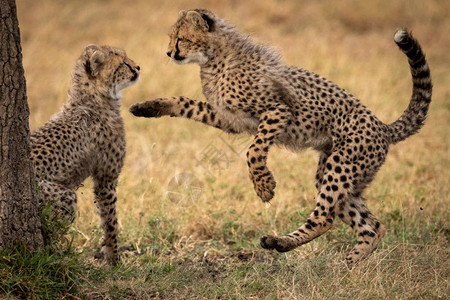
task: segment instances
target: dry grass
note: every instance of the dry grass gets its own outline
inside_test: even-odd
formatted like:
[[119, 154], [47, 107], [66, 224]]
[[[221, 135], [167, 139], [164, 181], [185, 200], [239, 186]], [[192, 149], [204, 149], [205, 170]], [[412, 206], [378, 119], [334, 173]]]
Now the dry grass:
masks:
[[[65, 101], [73, 64], [85, 45], [92, 43], [109, 44], [123, 48], [142, 67], [141, 82], [124, 93], [123, 110], [128, 142], [126, 163], [120, 179], [118, 210], [121, 228], [120, 243], [143, 255], [124, 257], [123, 266], [113, 270], [104, 266], [105, 274], [87, 273], [88, 282], [77, 290], [82, 297], [143, 299], [152, 297], [169, 298], [280, 298], [316, 299], [347, 298], [391, 299], [444, 298], [449, 294], [449, 212], [450, 144], [449, 140], [450, 110], [450, 17], [450, 1], [355, 1], [290, 1], [286, 0], [246, 1], [145, 1], [48, 1], [18, 0], [18, 8], [30, 110], [30, 125], [33, 130], [43, 124]], [[313, 180], [318, 156], [312, 150], [295, 155], [283, 149], [272, 149], [268, 163], [278, 181], [275, 197], [269, 205], [262, 204], [256, 196], [249, 180], [243, 151], [252, 139], [245, 137], [234, 138], [214, 129], [186, 120], [133, 118], [127, 108], [135, 102], [162, 96], [183, 95], [202, 99], [198, 67], [172, 65], [165, 56], [168, 32], [180, 9], [205, 7], [228, 19], [259, 41], [275, 45], [281, 50], [287, 63], [312, 70], [332, 80], [358, 97], [386, 123], [395, 120], [407, 105], [411, 90], [411, 81], [406, 60], [391, 39], [396, 27], [408, 26], [420, 41], [429, 59], [435, 88], [427, 124], [420, 133], [392, 148], [385, 164], [366, 194], [369, 207], [390, 229], [379, 250], [370, 258], [350, 272], [342, 263], [349, 245], [354, 242], [352, 233], [340, 222], [326, 235], [290, 253], [278, 254], [262, 251], [257, 244], [262, 234], [284, 234], [302, 222], [314, 205], [315, 190]], [[84, 252], [82, 258], [89, 262], [99, 243], [100, 232], [88, 180], [85, 188], [79, 188], [79, 216], [73, 227], [76, 248]], [[212, 153], [219, 155], [215, 162], [198, 162]]]

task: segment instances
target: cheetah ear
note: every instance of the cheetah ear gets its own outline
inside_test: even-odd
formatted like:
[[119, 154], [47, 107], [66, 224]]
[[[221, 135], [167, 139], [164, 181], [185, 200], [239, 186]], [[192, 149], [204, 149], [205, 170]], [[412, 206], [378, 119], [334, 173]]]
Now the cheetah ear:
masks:
[[105, 59], [105, 55], [102, 51], [98, 50], [95, 50], [91, 55], [89, 59], [89, 67], [90, 75], [94, 76], [94, 77], [98, 75], [99, 71], [99, 70]]
[[199, 13], [195, 11], [188, 11], [186, 14], [186, 19], [199, 28], [205, 30], [205, 31], [209, 31], [209, 27], [208, 24], [205, 19], [203, 19], [202, 15]]
[[182, 17], [186, 16], [187, 12], [186, 10], [182, 10], [179, 12], [179, 16]]

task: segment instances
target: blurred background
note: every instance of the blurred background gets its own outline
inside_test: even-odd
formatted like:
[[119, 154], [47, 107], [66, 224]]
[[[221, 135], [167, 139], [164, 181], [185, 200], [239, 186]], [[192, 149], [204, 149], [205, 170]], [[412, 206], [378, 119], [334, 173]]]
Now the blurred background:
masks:
[[[31, 110], [30, 125], [33, 130], [44, 124], [64, 103], [69, 87], [73, 64], [87, 44], [105, 44], [122, 48], [141, 66], [141, 81], [123, 92], [122, 110], [127, 136], [127, 159], [120, 179], [118, 209], [121, 228], [120, 243], [156, 255], [165, 249], [171, 249], [173, 256], [199, 251], [224, 252], [235, 249], [259, 249], [259, 237], [264, 234], [284, 234], [295, 228], [304, 220], [315, 204], [314, 177], [318, 156], [311, 150], [296, 154], [281, 148], [272, 148], [268, 162], [278, 182], [275, 198], [268, 204], [262, 204], [255, 194], [247, 172], [245, 153], [252, 137], [227, 135], [216, 129], [182, 119], [135, 119], [127, 110], [134, 103], [158, 97], [182, 95], [203, 100], [198, 65], [180, 66], [170, 63], [165, 53], [170, 29], [181, 9], [208, 8], [257, 41], [277, 46], [287, 64], [311, 70], [329, 79], [354, 94], [384, 122], [389, 123], [398, 118], [409, 102], [412, 84], [406, 57], [397, 49], [392, 37], [398, 27], [408, 27], [420, 42], [429, 59], [434, 85], [433, 98], [427, 123], [420, 133], [391, 148], [387, 161], [366, 193], [369, 208], [389, 227], [386, 245], [394, 241], [448, 245], [449, 231], [448, 217], [450, 145], [449, 141], [450, 93], [450, 1], [442, 0], [357, 1], [353, 0], [290, 1], [286, 0], [213, 1], [105, 0], [68, 1], [48, 0], [17, 0], [29, 105]], [[79, 249], [95, 249], [99, 244], [100, 232], [94, 207], [90, 180], [79, 191], [79, 217], [74, 225], [75, 243]], [[327, 246], [339, 250], [353, 242], [353, 234], [338, 220], [335, 228], [322, 238], [300, 248], [296, 255], [305, 255]]]

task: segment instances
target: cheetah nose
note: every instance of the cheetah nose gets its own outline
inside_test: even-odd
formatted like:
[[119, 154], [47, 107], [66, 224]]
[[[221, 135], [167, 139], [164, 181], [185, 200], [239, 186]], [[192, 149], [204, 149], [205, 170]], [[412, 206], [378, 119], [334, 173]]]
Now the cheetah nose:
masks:
[[171, 57], [172, 51], [169, 51], [165, 54], [167, 54], [167, 56]]
[[136, 66], [136, 68], [139, 72], [140, 70], [140, 66]]

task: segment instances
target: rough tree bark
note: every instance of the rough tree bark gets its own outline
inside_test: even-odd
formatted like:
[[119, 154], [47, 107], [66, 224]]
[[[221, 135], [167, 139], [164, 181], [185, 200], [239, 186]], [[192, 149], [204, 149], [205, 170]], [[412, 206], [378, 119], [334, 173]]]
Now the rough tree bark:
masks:
[[30, 159], [30, 135], [28, 119], [29, 111], [26, 94], [26, 86], [23, 67], [16, 5], [14, 0], [0, 0], [0, 249], [13, 247], [18, 244], [23, 243], [30, 249], [35, 249], [43, 244], [34, 176], [34, 172]]

